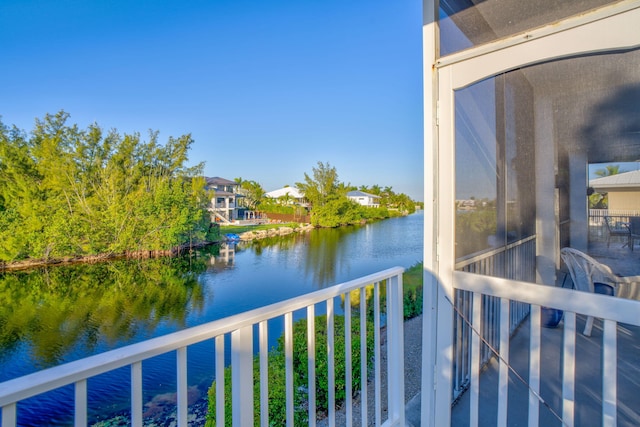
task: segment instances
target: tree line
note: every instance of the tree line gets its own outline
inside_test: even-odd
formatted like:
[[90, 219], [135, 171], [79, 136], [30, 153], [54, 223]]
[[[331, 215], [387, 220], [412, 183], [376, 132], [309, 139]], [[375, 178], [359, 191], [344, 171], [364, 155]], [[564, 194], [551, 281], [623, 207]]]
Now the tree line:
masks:
[[[147, 142], [138, 133], [121, 134], [115, 129], [105, 131], [95, 123], [84, 129], [68, 124], [69, 114], [61, 111], [36, 120], [34, 130], [28, 134], [14, 126], [8, 127], [0, 121], [0, 264], [28, 259], [44, 260], [96, 256], [102, 257], [147, 252], [164, 252], [177, 247], [213, 241], [217, 238], [217, 229], [212, 227], [208, 210], [214, 192], [207, 190], [203, 174], [204, 164], [188, 167], [188, 152], [194, 141], [190, 134], [169, 138], [164, 145], [159, 143], [158, 133], [150, 131]], [[296, 184], [309, 202], [312, 225], [323, 227], [333, 227], [414, 212], [416, 204], [407, 195], [394, 193], [390, 187], [356, 187], [339, 181], [337, 170], [328, 163], [319, 162], [310, 175], [305, 172], [303, 181]], [[244, 196], [242, 200], [248, 208], [265, 212], [300, 213], [301, 207], [292, 205], [289, 201], [274, 201], [264, 197], [264, 191], [259, 182], [235, 178]], [[347, 192], [358, 189], [380, 197], [380, 208], [362, 207], [346, 197]]]
[[[378, 185], [357, 187], [340, 181], [336, 168], [327, 163], [319, 162], [312, 169], [311, 174], [305, 173], [303, 181], [295, 183], [296, 187], [303, 192], [308, 203], [312, 224], [321, 227], [334, 227], [342, 225], [355, 224], [364, 220], [381, 219], [415, 212], [417, 203], [404, 193], [397, 194], [388, 186], [383, 188]], [[299, 214], [300, 207], [295, 205], [289, 195], [284, 195], [278, 200], [273, 200], [263, 197], [265, 193], [260, 184], [254, 181], [238, 178], [234, 180], [241, 186], [247, 205], [253, 209], [268, 213], [294, 213]], [[359, 190], [379, 197], [379, 208], [374, 208], [360, 205], [347, 198], [347, 192]]]
[[62, 111], [36, 120], [35, 128], [29, 135], [14, 126], [10, 128], [0, 122], [0, 261], [9, 262], [28, 258], [43, 259], [98, 255], [120, 254], [130, 251], [161, 251], [190, 242], [206, 240], [210, 222], [206, 209], [211, 198], [207, 192], [202, 174], [203, 164], [187, 168], [188, 151], [194, 140], [188, 135], [169, 139], [164, 145], [158, 144], [158, 132], [150, 132], [148, 141], [143, 141], [138, 133], [121, 135], [116, 130], [104, 131], [95, 123], [84, 129], [67, 124], [70, 115]]

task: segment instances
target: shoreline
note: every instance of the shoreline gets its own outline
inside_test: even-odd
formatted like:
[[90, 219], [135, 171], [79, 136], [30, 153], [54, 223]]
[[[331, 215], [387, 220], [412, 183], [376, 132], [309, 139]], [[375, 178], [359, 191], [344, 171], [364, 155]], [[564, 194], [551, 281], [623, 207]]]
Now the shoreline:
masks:
[[123, 253], [108, 253], [96, 255], [78, 256], [71, 256], [58, 258], [44, 259], [30, 259], [8, 263], [6, 262], [0, 262], [0, 273], [5, 272], [21, 271], [25, 270], [51, 266], [55, 266], [79, 264], [89, 264], [124, 259], [145, 259], [158, 258], [170, 256], [180, 256], [192, 250], [223, 242], [222, 240], [217, 242], [203, 242], [192, 244], [181, 245], [168, 250], [153, 250], [127, 251]]

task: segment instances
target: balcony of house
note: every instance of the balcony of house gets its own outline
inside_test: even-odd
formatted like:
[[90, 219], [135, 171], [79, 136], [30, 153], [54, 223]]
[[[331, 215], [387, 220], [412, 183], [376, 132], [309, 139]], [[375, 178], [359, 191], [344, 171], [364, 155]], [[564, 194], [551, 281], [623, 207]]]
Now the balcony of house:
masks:
[[214, 208], [220, 210], [232, 210], [236, 208], [236, 204], [233, 202], [217, 202], [214, 204]]

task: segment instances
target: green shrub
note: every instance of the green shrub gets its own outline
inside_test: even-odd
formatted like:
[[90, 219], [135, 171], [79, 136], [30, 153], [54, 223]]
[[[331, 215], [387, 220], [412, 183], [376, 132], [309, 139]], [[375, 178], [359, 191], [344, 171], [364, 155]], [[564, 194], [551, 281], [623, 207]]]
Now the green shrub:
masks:
[[[308, 424], [308, 375], [307, 320], [303, 319], [294, 323], [293, 330], [294, 412], [294, 422], [295, 426]], [[276, 347], [269, 353], [268, 373], [269, 383], [269, 418], [271, 425], [284, 425], [286, 421], [285, 360], [285, 349], [284, 336], [280, 336]], [[316, 403], [317, 413], [327, 412], [328, 408], [328, 372], [326, 315], [315, 317], [316, 343]], [[404, 318], [408, 319], [422, 314], [423, 304], [423, 263], [419, 262], [405, 271], [403, 278], [403, 294]], [[334, 364], [335, 368], [335, 396], [337, 404], [345, 399], [345, 349], [344, 316], [335, 316], [334, 340], [335, 350]], [[352, 374], [354, 391], [360, 389], [360, 321], [357, 315], [352, 317]], [[373, 285], [365, 287], [367, 306], [367, 354], [373, 354]], [[254, 357], [254, 409], [255, 425], [259, 424], [260, 407], [259, 402], [259, 356]], [[225, 425], [231, 425], [231, 370], [229, 366], [225, 370]], [[206, 426], [211, 427], [215, 426], [215, 395], [215, 380], [208, 393], [209, 407]], [[380, 307], [384, 314], [386, 307], [386, 286], [380, 286]], [[351, 304], [357, 314], [359, 306], [359, 290], [351, 292]], [[374, 359], [370, 359], [368, 363], [369, 369]]]
[[422, 314], [423, 310], [423, 263], [419, 262], [404, 272], [403, 277], [403, 300], [404, 318], [409, 319]]
[[[295, 323], [293, 329], [294, 412], [294, 425], [308, 425], [308, 360], [307, 337], [307, 319], [302, 319]], [[286, 424], [285, 355], [285, 345], [283, 335], [273, 350], [269, 352], [268, 374], [269, 382], [269, 418], [271, 425], [282, 425]], [[328, 412], [328, 377], [327, 332], [326, 315], [315, 317], [316, 345], [316, 413]], [[334, 338], [335, 396], [337, 404], [345, 399], [345, 347], [344, 316], [335, 316]], [[352, 386], [354, 391], [359, 390], [361, 385], [360, 364], [360, 318], [352, 317]], [[231, 425], [231, 370], [229, 366], [225, 370], [225, 425]], [[257, 355], [254, 359], [254, 409], [255, 425], [259, 423], [259, 359]], [[206, 426], [215, 426], [216, 411], [215, 404], [216, 394], [214, 381], [208, 393], [209, 407]], [[367, 354], [373, 354], [373, 322], [367, 322]]]

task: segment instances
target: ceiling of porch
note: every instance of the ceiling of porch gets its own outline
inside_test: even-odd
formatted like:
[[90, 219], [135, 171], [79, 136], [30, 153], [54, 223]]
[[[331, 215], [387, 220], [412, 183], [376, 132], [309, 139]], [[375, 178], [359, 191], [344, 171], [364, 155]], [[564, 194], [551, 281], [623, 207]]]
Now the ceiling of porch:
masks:
[[566, 59], [523, 69], [523, 73], [532, 86], [537, 100], [544, 98], [550, 99], [553, 110], [554, 134], [558, 144], [566, 144], [570, 150], [586, 151], [589, 163], [598, 163], [632, 161], [640, 160], [640, 48], [632, 51], [593, 55]]
[[[563, 145], [570, 151], [578, 150], [587, 153], [588, 163], [626, 162], [640, 160], [640, 49], [629, 51], [570, 58], [525, 68], [520, 70], [531, 86], [537, 101], [544, 99], [553, 107], [553, 128], [556, 142]], [[615, 2], [611, 0], [535, 0], [523, 2], [519, 0], [440, 0], [440, 6], [455, 25], [457, 32], [448, 32], [445, 25], [441, 38], [443, 54], [449, 50], [446, 45], [450, 40], [453, 51], [465, 45], [478, 45], [544, 25]]]

